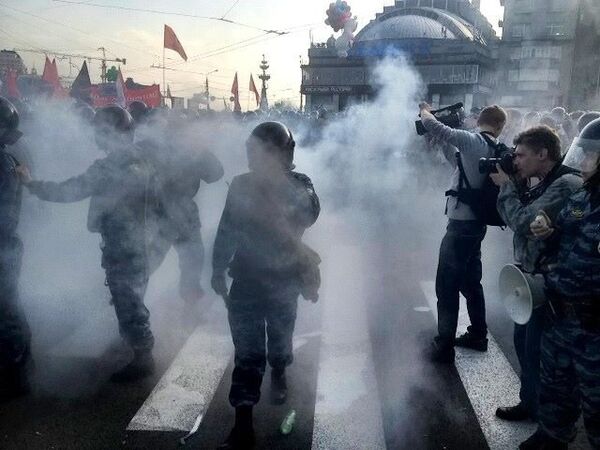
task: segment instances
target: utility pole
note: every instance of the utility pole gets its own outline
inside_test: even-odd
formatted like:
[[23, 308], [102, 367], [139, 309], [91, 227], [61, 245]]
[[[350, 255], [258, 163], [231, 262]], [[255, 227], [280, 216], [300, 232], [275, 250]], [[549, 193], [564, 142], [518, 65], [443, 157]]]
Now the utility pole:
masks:
[[260, 111], [268, 111], [267, 86], [267, 82], [271, 77], [266, 72], [270, 67], [264, 55], [263, 54], [263, 59], [260, 66], [262, 73], [259, 77], [262, 81], [261, 97], [260, 104]]
[[205, 82], [205, 86], [206, 106], [207, 111], [211, 110], [210, 105], [210, 98], [209, 85], [208, 76], [206, 76]]
[[[303, 100], [302, 87], [302, 83], [301, 81], [300, 98], [300, 112], [303, 112]], [[301, 70], [302, 72], [303, 60], [302, 55], [299, 56]]]

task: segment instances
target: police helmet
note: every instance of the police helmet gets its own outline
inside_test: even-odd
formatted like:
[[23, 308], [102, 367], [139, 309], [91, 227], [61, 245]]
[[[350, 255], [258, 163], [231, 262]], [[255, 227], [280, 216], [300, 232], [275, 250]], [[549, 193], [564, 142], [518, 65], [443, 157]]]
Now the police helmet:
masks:
[[597, 119], [600, 118], [600, 113], [592, 111], [593, 112], [588, 112], [583, 114], [579, 119], [577, 123], [578, 131], [581, 132], [588, 124]]
[[148, 107], [143, 101], [135, 100], [130, 103], [128, 107], [128, 111], [131, 115], [136, 123], [143, 121], [146, 115], [149, 111]]
[[280, 122], [270, 121], [264, 122], [255, 127], [247, 141], [248, 161], [251, 169], [254, 169], [261, 164], [262, 158], [266, 155], [275, 156], [285, 169], [293, 169], [294, 150], [296, 145], [292, 133], [287, 126]]
[[0, 97], [0, 145], [14, 145], [23, 134], [18, 130], [19, 122], [19, 114], [16, 108], [10, 101], [3, 97]]
[[117, 105], [110, 105], [97, 110], [94, 118], [93, 123], [96, 128], [110, 128], [117, 132], [126, 133], [131, 132], [134, 127], [134, 122], [130, 113], [123, 108]]
[[91, 105], [85, 102], [81, 101], [77, 101], [75, 105], [74, 104], [74, 109], [77, 115], [86, 122], [91, 123], [94, 121], [95, 114], [95, 110]]
[[600, 162], [600, 118], [587, 124], [580, 134], [573, 142], [567, 154], [563, 163], [565, 165], [578, 170], [585, 174], [591, 173], [597, 170]]
[[105, 150], [110, 150], [132, 142], [134, 135], [134, 120], [127, 110], [117, 105], [110, 105], [97, 110], [93, 120], [95, 132], [96, 141], [99, 146]]

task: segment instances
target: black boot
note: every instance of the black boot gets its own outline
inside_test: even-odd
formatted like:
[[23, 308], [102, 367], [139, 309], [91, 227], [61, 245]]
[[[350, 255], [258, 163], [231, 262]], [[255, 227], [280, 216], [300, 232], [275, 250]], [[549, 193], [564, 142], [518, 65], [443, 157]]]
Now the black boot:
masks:
[[235, 424], [226, 441], [218, 447], [218, 450], [242, 450], [253, 449], [255, 442], [255, 438], [252, 421], [252, 406], [241, 406], [236, 408], [236, 413]]
[[136, 351], [134, 354], [134, 359], [126, 366], [112, 375], [110, 379], [112, 382], [123, 383], [136, 381], [148, 377], [154, 373], [155, 366], [153, 357], [151, 351]]
[[281, 405], [285, 403], [287, 399], [287, 393], [288, 393], [286, 377], [285, 372], [285, 368], [281, 369], [273, 369], [271, 372], [271, 385], [270, 400], [272, 404], [277, 405]]
[[444, 341], [438, 337], [436, 337], [429, 348], [427, 352], [427, 356], [429, 360], [435, 363], [450, 364], [454, 363], [455, 357], [455, 351], [452, 343]]
[[485, 336], [481, 337], [472, 333], [471, 327], [469, 327], [467, 332], [455, 339], [455, 346], [472, 349], [481, 352], [486, 352], [488, 348], [488, 340]]
[[509, 407], [501, 407], [497, 408], [495, 415], [499, 418], [503, 420], [510, 421], [523, 421], [533, 419], [532, 415], [522, 403], [517, 404], [517, 405]]
[[538, 429], [532, 436], [522, 443], [520, 444], [519, 449], [522, 450], [568, 450], [568, 443], [565, 443], [553, 438], [540, 429]]
[[30, 387], [27, 367], [27, 363], [12, 365], [0, 370], [0, 403], [24, 396], [30, 393]]

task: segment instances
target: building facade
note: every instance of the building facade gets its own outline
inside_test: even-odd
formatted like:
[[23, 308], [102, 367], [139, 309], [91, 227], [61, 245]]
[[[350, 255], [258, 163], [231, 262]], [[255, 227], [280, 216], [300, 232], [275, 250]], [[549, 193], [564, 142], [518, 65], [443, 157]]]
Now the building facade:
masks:
[[429, 101], [436, 107], [462, 102], [467, 110], [493, 103], [524, 110], [542, 110], [564, 105], [570, 109], [600, 109], [600, 0], [498, 0], [505, 8], [503, 21], [499, 24], [503, 29], [502, 40], [497, 37], [492, 26], [480, 12], [478, 0], [397, 0], [393, 6], [388, 6], [359, 32], [347, 57], [338, 57], [334, 38], [325, 43], [311, 45], [308, 64], [302, 66], [302, 92], [307, 110], [324, 109], [340, 112], [352, 104], [371, 100], [377, 89], [370, 84], [372, 71], [378, 61], [387, 56], [400, 53], [407, 56], [420, 74], [427, 87]]
[[4, 80], [6, 76], [9, 71], [14, 71], [19, 76], [27, 73], [26, 67], [23, 61], [18, 53], [14, 51], [10, 50], [0, 50], [0, 79]]
[[499, 103], [522, 108], [543, 109], [561, 105], [574, 109], [597, 107], [597, 98], [600, 73], [600, 21], [600, 3], [596, 0], [504, 0], [505, 11], [503, 24], [503, 37], [500, 49], [499, 90], [505, 94], [499, 97]]
[[496, 64], [495, 54], [498, 40], [492, 27], [476, 7], [466, 0], [401, 0], [387, 7], [359, 32], [347, 57], [339, 57], [332, 39], [328, 43], [312, 45], [309, 51], [309, 63], [302, 66], [302, 94], [306, 96], [306, 106], [307, 110], [323, 108], [333, 111], [343, 110], [352, 104], [370, 100], [376, 93], [376, 88], [370, 84], [372, 72], [378, 61], [391, 55], [402, 54], [407, 56], [420, 74], [427, 87], [429, 100], [434, 107], [462, 102], [467, 110], [474, 106], [483, 106], [489, 102], [494, 91]]

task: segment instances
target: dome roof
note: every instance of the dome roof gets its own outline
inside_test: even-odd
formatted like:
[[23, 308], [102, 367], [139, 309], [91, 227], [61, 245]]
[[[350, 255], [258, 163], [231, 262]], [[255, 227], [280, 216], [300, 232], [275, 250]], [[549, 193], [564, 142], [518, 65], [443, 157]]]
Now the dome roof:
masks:
[[363, 32], [358, 36], [357, 41], [370, 41], [388, 39], [402, 39], [417, 38], [440, 39], [457, 39], [456, 35], [441, 24], [433, 19], [426, 17], [410, 15], [391, 17], [384, 21], [375, 23], [373, 26], [367, 26]]
[[417, 39], [433, 39], [472, 40], [476, 39], [469, 24], [458, 17], [444, 10], [420, 7], [418, 8], [405, 8], [393, 10], [387, 14], [383, 14], [363, 28], [356, 38], [355, 43], [388, 40]]

